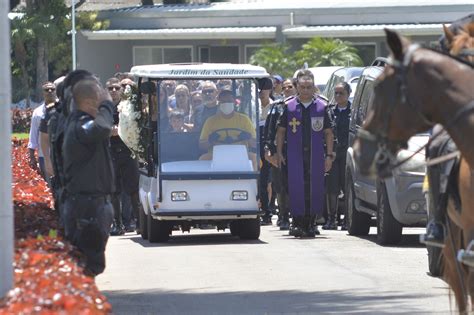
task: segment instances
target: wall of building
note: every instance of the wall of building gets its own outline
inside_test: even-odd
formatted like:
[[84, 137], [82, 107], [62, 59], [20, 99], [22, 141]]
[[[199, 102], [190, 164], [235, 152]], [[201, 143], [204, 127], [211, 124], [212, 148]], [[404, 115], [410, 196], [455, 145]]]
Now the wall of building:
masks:
[[99, 77], [103, 83], [117, 72], [122, 72], [129, 71], [132, 64], [132, 53], [131, 44], [126, 41], [89, 41], [78, 31], [77, 38], [77, 55], [78, 69], [85, 69], [90, 71], [99, 76]]
[[[82, 34], [78, 33], [77, 40], [77, 52], [78, 68], [83, 68], [93, 72], [99, 76], [103, 82], [117, 72], [126, 72], [130, 70], [133, 65], [134, 57], [134, 47], [167, 47], [171, 48], [176, 47], [192, 47], [192, 62], [200, 62], [200, 56], [199, 51], [200, 47], [237, 47], [239, 58], [236, 63], [246, 63], [246, 48], [260, 46], [266, 41], [258, 40], [161, 40], [157, 41], [151, 40], [109, 40], [105, 41], [91, 40], [87, 40]], [[230, 60], [226, 60], [225, 56], [221, 56], [219, 62], [231, 62]]]

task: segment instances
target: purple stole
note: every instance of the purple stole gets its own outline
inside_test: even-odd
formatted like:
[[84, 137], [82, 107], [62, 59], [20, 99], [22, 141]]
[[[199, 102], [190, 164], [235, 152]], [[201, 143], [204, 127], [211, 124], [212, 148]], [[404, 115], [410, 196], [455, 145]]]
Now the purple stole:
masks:
[[311, 140], [310, 175], [310, 188], [311, 196], [310, 209], [305, 209], [305, 200], [303, 154], [303, 105], [295, 98], [288, 103], [287, 148], [288, 186], [289, 192], [290, 208], [293, 216], [304, 216], [306, 212], [311, 215], [322, 214], [323, 210], [324, 194], [324, 135], [323, 130], [325, 109], [326, 103], [317, 97], [310, 106], [311, 126]]

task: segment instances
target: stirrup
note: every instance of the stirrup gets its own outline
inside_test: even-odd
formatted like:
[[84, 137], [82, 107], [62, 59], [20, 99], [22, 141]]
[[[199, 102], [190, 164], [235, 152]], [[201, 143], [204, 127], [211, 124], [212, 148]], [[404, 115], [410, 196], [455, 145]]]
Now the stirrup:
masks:
[[425, 244], [425, 245], [440, 248], [444, 248], [445, 246], [446, 245], [442, 242], [438, 242], [432, 241], [426, 239], [426, 234], [421, 234], [419, 237], [419, 239], [420, 243]]
[[458, 252], [457, 256], [457, 260], [461, 263], [462, 263], [472, 268], [474, 268], [474, 249], [473, 251], [474, 244], [474, 240], [472, 240], [469, 244], [465, 250], [461, 248]]

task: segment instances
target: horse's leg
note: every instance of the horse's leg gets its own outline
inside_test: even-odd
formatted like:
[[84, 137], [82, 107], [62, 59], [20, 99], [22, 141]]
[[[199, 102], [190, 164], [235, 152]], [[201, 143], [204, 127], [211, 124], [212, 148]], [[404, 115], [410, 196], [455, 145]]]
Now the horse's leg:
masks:
[[443, 248], [444, 262], [443, 278], [449, 285], [454, 294], [457, 306], [460, 313], [465, 313], [467, 305], [463, 287], [464, 287], [464, 274], [463, 269], [457, 262], [457, 253], [459, 246], [461, 235], [461, 231], [452, 221], [448, 216], [447, 220], [448, 234], [445, 241], [445, 247]]
[[[458, 182], [462, 206], [461, 217], [464, 242], [464, 247], [467, 247], [474, 238], [474, 172], [465, 159], [461, 159]], [[472, 301], [474, 298], [474, 275], [470, 268], [466, 266], [466, 270], [468, 270], [466, 280], [466, 288], [471, 298], [471, 310], [474, 305]]]

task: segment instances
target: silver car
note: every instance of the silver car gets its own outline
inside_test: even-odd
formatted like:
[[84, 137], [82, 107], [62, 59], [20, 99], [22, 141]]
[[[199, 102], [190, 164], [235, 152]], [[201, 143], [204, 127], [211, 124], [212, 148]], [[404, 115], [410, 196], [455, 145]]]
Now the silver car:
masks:
[[[350, 235], [368, 235], [372, 218], [376, 217], [377, 235], [377, 243], [382, 244], [397, 244], [401, 239], [403, 226], [410, 226], [426, 224], [427, 217], [426, 204], [422, 191], [422, 187], [425, 174], [425, 157], [424, 152], [418, 153], [406, 163], [392, 172], [393, 176], [384, 180], [376, 180], [362, 176], [354, 159], [353, 150], [349, 147], [346, 157], [346, 187], [345, 185], [348, 230]], [[365, 68], [359, 79], [353, 102], [352, 115], [349, 129], [349, 145], [353, 144], [358, 130], [364, 121], [373, 101], [374, 80], [383, 72], [383, 63], [375, 66]], [[411, 155], [428, 141], [429, 135], [425, 134], [420, 134], [411, 138], [407, 149], [401, 150], [398, 154], [397, 159], [402, 160]]]

